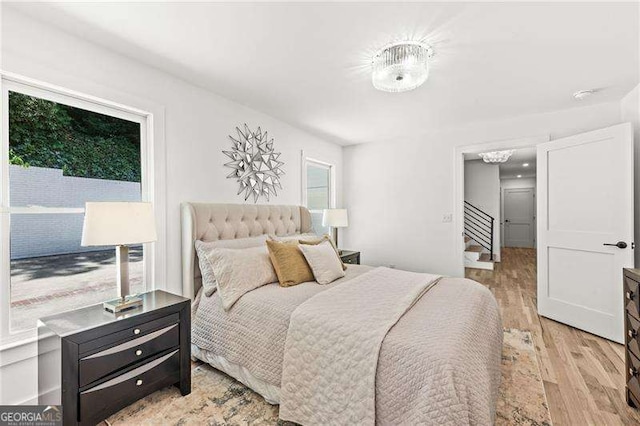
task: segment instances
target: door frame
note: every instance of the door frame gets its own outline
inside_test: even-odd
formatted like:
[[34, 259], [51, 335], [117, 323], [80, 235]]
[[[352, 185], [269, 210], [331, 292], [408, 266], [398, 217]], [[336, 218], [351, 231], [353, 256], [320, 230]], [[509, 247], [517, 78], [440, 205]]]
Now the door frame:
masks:
[[508, 139], [454, 147], [454, 208], [453, 212], [454, 232], [454, 248], [458, 256], [456, 256], [456, 264], [457, 276], [465, 277], [464, 260], [464, 255], [465, 245], [463, 235], [464, 237], [464, 155], [497, 150], [515, 149], [531, 147], [550, 141], [548, 133], [544, 135], [514, 139]]
[[[526, 186], [518, 188], [501, 188], [501, 200], [500, 198], [501, 218], [504, 224], [505, 216], [505, 195], [508, 190], [514, 189], [533, 190], [534, 203], [532, 207], [533, 209], [533, 221], [532, 225], [534, 234], [533, 237], [533, 249], [537, 248], [537, 205], [536, 186]], [[501, 234], [501, 247], [506, 247], [505, 243], [506, 235], [506, 225], [504, 225]]]

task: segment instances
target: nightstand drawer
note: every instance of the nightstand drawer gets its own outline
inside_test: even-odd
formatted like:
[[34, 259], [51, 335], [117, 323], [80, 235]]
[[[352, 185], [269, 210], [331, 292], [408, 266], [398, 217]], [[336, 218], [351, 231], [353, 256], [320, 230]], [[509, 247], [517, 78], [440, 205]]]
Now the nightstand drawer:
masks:
[[627, 333], [626, 340], [627, 338], [627, 349], [634, 355], [640, 359], [640, 322], [628, 313], [626, 314], [627, 322], [625, 329]]
[[358, 257], [360, 256], [356, 255], [352, 255], [354, 256], [349, 256], [342, 259], [344, 264], [359, 264]]
[[640, 319], [640, 294], [639, 283], [627, 276], [624, 276], [624, 288], [625, 306], [628, 312], [632, 315], [637, 319]]
[[[640, 377], [640, 359], [631, 354], [630, 353], [629, 359], [627, 375], [627, 381], [628, 381], [635, 377], [636, 378]], [[637, 396], [640, 397], [640, 394]]]
[[79, 353], [82, 357], [95, 351], [101, 351], [129, 340], [133, 338], [141, 337], [147, 334], [170, 325], [179, 323], [179, 315], [176, 313], [151, 321], [147, 322], [112, 333], [103, 336], [96, 339], [79, 344]]
[[80, 359], [79, 366], [79, 386], [82, 387], [119, 369], [179, 345], [179, 328], [177, 323], [144, 335], [143, 336], [109, 348], [99, 352]]
[[627, 388], [630, 393], [634, 396], [636, 400], [640, 399], [640, 382], [638, 381], [638, 377], [632, 377], [627, 383]]
[[89, 424], [102, 420], [110, 414], [123, 408], [135, 401], [163, 387], [176, 383], [180, 378], [180, 353], [178, 349], [168, 354], [151, 361], [121, 375], [80, 393], [79, 398], [79, 422]]
[[628, 388], [627, 389], [627, 399], [632, 403], [632, 407], [636, 408], [640, 408], [640, 403], [638, 400]]

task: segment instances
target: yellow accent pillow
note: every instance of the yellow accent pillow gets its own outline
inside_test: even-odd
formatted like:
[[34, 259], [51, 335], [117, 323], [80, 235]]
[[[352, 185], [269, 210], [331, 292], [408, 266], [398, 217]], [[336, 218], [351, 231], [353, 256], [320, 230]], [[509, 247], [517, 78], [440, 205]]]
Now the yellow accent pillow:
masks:
[[300, 245], [301, 244], [312, 245], [317, 245], [325, 241], [328, 241], [331, 245], [335, 251], [341, 264], [343, 270], [347, 270], [347, 267], [343, 262], [340, 256], [340, 253], [335, 244], [332, 238], [327, 234], [326, 234], [321, 237], [321, 238], [313, 240], [308, 240], [310, 239], [304, 240], [299, 240]]
[[297, 241], [285, 242], [281, 242], [266, 240], [270, 258], [281, 286], [287, 287], [299, 284], [305, 282], [314, 281], [314, 275], [308, 263], [299, 248]]

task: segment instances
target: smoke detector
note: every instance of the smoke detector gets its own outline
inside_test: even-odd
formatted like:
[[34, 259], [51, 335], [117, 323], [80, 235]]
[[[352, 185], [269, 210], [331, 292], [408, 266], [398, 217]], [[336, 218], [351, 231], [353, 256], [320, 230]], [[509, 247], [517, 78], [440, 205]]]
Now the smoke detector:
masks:
[[581, 90], [574, 93], [573, 92], [573, 97], [577, 100], [583, 100], [595, 94], [596, 90], [594, 89], [589, 89], [585, 90]]

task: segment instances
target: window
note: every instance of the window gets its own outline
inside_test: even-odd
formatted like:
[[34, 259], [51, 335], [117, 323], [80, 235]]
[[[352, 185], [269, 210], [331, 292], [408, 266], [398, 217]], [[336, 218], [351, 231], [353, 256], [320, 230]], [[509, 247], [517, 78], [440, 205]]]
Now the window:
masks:
[[304, 158], [303, 177], [303, 203], [310, 211], [312, 218], [312, 224], [314, 231], [318, 234], [330, 233], [331, 228], [322, 226], [322, 220], [323, 210], [334, 207], [334, 197], [333, 190], [334, 186], [333, 165], [308, 158]]
[[[0, 234], [2, 238], [2, 290], [0, 297], [2, 316], [0, 338], [5, 339], [11, 335], [36, 327], [38, 318], [59, 312], [101, 302], [117, 296], [114, 247], [84, 247], [80, 245], [85, 201], [151, 201], [147, 190], [146, 161], [146, 116], [122, 108], [8, 80], [2, 80], [2, 173]], [[147, 291], [146, 271], [150, 269], [150, 259], [144, 246], [131, 247], [130, 262], [130, 277], [133, 293]]]

